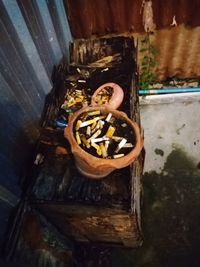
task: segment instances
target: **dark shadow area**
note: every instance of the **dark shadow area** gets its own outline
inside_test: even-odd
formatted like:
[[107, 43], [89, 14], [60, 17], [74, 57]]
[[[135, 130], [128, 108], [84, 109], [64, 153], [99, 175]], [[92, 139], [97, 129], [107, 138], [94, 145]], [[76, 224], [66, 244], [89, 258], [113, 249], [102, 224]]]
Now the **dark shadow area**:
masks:
[[200, 256], [199, 252], [200, 240], [200, 211], [199, 207], [200, 199], [200, 171], [186, 153], [179, 149], [172, 151], [168, 157], [161, 175], [154, 172], [150, 173], [146, 173], [143, 177], [143, 182], [144, 192], [142, 218], [144, 241], [143, 246], [136, 250], [124, 250], [118, 249], [113, 251], [113, 267], [142, 267], [146, 266], [159, 267], [163, 266], [170, 267], [195, 267], [200, 266]]

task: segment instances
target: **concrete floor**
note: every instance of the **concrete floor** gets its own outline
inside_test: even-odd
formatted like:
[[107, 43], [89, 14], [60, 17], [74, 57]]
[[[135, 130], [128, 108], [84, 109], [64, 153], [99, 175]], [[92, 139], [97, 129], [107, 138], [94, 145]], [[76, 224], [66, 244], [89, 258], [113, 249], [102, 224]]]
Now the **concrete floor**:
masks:
[[158, 173], [162, 172], [167, 158], [174, 149], [180, 149], [186, 152], [186, 153], [193, 161], [197, 165], [200, 161], [200, 121], [199, 117], [200, 111], [200, 93], [194, 93], [192, 94], [184, 94], [149, 96], [140, 100], [141, 106], [141, 119], [145, 137], [145, 144], [146, 156], [144, 172], [156, 171]]
[[145, 163], [143, 181], [144, 193], [142, 211], [142, 225], [144, 240], [142, 247], [135, 250], [115, 250], [113, 253], [113, 267], [123, 266], [132, 267], [195, 267], [200, 266], [200, 255], [199, 251], [200, 245], [200, 140], [200, 125], [199, 121], [200, 107], [200, 94], [192, 94], [152, 96], [140, 99], [141, 109], [141, 120], [144, 131], [146, 156]]

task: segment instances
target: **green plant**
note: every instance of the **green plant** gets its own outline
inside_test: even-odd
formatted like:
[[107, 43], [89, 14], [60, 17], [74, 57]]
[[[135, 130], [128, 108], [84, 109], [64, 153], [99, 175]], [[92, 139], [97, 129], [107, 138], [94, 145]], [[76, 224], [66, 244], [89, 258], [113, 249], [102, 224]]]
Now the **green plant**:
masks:
[[156, 56], [158, 53], [158, 51], [156, 47], [151, 43], [150, 36], [150, 35], [154, 33], [148, 32], [147, 32], [145, 36], [141, 41], [141, 47], [139, 51], [139, 52], [143, 54], [143, 56], [141, 61], [141, 65], [139, 79], [139, 85], [140, 89], [148, 89], [152, 88], [152, 84], [155, 82], [157, 77], [156, 76], [155, 70], [156, 64]]

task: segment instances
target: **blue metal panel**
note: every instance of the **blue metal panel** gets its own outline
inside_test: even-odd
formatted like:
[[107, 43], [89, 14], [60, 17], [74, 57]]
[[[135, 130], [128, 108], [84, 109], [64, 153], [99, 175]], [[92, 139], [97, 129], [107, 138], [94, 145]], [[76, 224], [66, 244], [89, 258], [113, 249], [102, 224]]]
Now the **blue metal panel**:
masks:
[[8, 16], [7, 21], [6, 19], [5, 23], [8, 23], [10, 19], [10, 23], [12, 23], [12, 27], [16, 34], [16, 37], [20, 40], [20, 44], [21, 48], [25, 51], [23, 51], [26, 56], [26, 60], [28, 60], [32, 68], [42, 87], [43, 91], [47, 93], [51, 88], [51, 85], [47, 77], [47, 75], [44, 66], [43, 66], [32, 38], [25, 21], [19, 8], [15, 0], [11, 0], [9, 1], [3, 0], [3, 4], [5, 9]]
[[[54, 58], [60, 60], [62, 55], [61, 54], [61, 50], [58, 41], [55, 31], [53, 23], [53, 16], [51, 20], [51, 16], [48, 9], [46, 1], [42, 0], [36, 0], [37, 5], [41, 15], [41, 19], [45, 29], [48, 40], [52, 49], [52, 52], [54, 56]], [[50, 5], [52, 5], [51, 3]]]
[[[0, 119], [1, 123], [0, 138], [0, 186], [9, 190], [14, 194], [19, 197], [21, 192], [18, 182], [23, 169], [26, 163], [32, 147], [38, 136], [39, 132], [39, 120], [43, 109], [45, 98], [52, 88], [51, 75], [54, 66], [58, 64], [63, 57], [68, 58], [68, 44], [71, 40], [71, 35], [64, 7], [62, 0], [34, 0], [0, 0], [0, 100]], [[2, 190], [0, 190], [0, 200], [3, 200], [1, 204], [0, 209], [7, 197], [1, 195]], [[8, 202], [4, 207], [7, 211]], [[3, 223], [0, 215], [0, 224]]]

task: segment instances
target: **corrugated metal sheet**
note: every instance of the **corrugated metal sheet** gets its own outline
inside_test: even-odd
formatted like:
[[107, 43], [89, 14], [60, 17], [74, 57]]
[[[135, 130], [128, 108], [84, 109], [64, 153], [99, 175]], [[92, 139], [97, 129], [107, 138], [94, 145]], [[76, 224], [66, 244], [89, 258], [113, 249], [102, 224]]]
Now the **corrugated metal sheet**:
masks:
[[[144, 32], [142, 17], [143, 5], [145, 0], [103, 0], [64, 0], [68, 12], [70, 27], [75, 38], [91, 37], [93, 35], [103, 35], [111, 33], [120, 33], [129, 31], [132, 32]], [[174, 15], [178, 24], [178, 25], [184, 23], [186, 26], [195, 27], [200, 25], [200, 18], [199, 14], [200, 10], [200, 0], [178, 0], [180, 1], [168, 0], [163, 1], [157, 0], [152, 0], [152, 5], [154, 17], [154, 22], [158, 30], [169, 27], [172, 22]]]
[[[153, 16], [153, 21], [156, 26], [155, 34], [153, 41], [159, 52], [157, 59], [157, 71], [159, 79], [165, 79], [168, 77], [176, 76], [182, 78], [200, 77], [200, 32], [200, 0], [182, 0], [178, 1], [170, 0], [163, 1], [157, 0], [152, 0]], [[83, 0], [65, 0], [65, 5], [68, 13], [71, 30], [74, 37], [79, 38], [90, 37], [94, 35], [121, 34], [132, 35], [136, 38], [144, 34], [143, 17], [143, 6], [145, 1], [141, 0], [117, 0], [113, 1], [109, 0]], [[140, 57], [138, 62], [140, 63]]]
[[[179, 26], [168, 29], [163, 29], [155, 32], [155, 36], [152, 38], [152, 42], [158, 50], [158, 54], [156, 58], [157, 65], [156, 72], [157, 70], [157, 75], [160, 80], [164, 80], [168, 77], [191, 78], [195, 78], [200, 77], [200, 27], [190, 28], [185, 27], [183, 24]], [[138, 60], [139, 65], [141, 60]]]
[[52, 88], [51, 75], [54, 65], [58, 64], [62, 57], [68, 57], [68, 44], [71, 39], [71, 35], [63, 3], [61, 0], [18, 0], [0, 0], [0, 101], [0, 119], [1, 123], [0, 138], [0, 228], [0, 249], [4, 238], [4, 234], [11, 211], [11, 206], [17, 204], [17, 200], [21, 192], [18, 182], [19, 178], [28, 159], [32, 145], [38, 136], [38, 129], [40, 117], [43, 109], [45, 98]]
[[34, 0], [22, 0], [18, 1], [14, 0], [1, 0], [0, 3], [0, 103], [0, 117], [1, 121], [0, 142], [0, 184], [15, 193], [19, 195], [20, 191], [17, 182], [22, 170], [23, 166], [26, 161], [30, 146], [34, 142], [38, 135], [38, 130], [39, 120], [43, 109], [45, 97], [50, 91], [52, 87], [51, 79], [51, 75], [54, 65], [57, 65], [63, 57], [68, 57], [68, 44], [71, 39], [71, 35], [64, 7], [63, 2], [59, 0]]
[[119, 33], [131, 30], [138, 31], [143, 31], [142, 21], [142, 17], [140, 13], [140, 8], [143, 0], [114, 0], [116, 1], [108, 0], [83, 0], [64, 0], [66, 8], [68, 12], [68, 16], [71, 30], [74, 38], [87, 38], [93, 35], [103, 35], [111, 33]]

